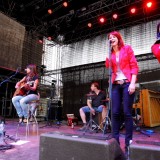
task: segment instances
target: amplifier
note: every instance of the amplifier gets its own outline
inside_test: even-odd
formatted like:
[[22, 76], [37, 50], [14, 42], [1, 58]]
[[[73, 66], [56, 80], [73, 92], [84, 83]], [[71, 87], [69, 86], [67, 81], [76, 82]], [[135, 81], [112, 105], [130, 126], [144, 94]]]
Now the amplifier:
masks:
[[54, 105], [61, 106], [61, 101], [59, 100], [51, 100], [49, 101], [51, 105]]

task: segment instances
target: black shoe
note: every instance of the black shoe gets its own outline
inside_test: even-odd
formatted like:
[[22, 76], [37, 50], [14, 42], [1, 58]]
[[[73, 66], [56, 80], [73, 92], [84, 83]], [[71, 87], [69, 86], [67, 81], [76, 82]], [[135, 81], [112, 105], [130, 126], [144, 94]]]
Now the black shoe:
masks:
[[83, 127], [80, 128], [79, 131], [85, 131], [87, 127], [86, 123], [85, 125], [84, 123]]

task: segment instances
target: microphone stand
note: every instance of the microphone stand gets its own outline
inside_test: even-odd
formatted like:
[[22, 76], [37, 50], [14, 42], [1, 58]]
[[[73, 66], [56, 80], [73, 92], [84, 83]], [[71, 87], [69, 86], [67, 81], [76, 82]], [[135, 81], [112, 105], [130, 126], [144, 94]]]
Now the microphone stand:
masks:
[[[111, 122], [110, 126], [112, 123], [112, 93], [111, 95], [112, 89], [112, 76], [111, 78], [112, 74], [111, 61], [111, 42], [110, 40], [108, 44], [109, 50], [108, 48], [109, 54], [109, 90], [108, 88], [109, 95], [108, 110], [107, 116], [106, 117], [106, 121], [104, 126], [103, 135], [106, 133], [106, 128], [108, 124], [108, 121], [109, 117], [108, 119], [110, 110], [111, 112]], [[112, 132], [112, 126], [111, 128], [111, 134]]]
[[[6, 94], [5, 92], [6, 99], [5, 97], [3, 100], [3, 105], [5, 105], [1, 108], [4, 108], [3, 121], [5, 125], [5, 121], [6, 107], [7, 93], [8, 88], [8, 84], [7, 82], [12, 78], [16, 76], [18, 72], [19, 68], [20, 67], [18, 67], [15, 73], [0, 83], [0, 87], [5, 83], [7, 83]], [[13, 140], [15, 142], [16, 142], [20, 139], [17, 139], [12, 136], [7, 135], [5, 130], [4, 133], [4, 137], [3, 141], [4, 141], [6, 145], [2, 145], [0, 148], [0, 150], [5, 150], [7, 146], [8, 149], [12, 148], [12, 146], [7, 144], [6, 141], [6, 139]]]
[[[0, 87], [5, 83], [7, 83], [6, 91], [5, 94], [5, 98], [3, 98], [3, 105], [5, 105], [1, 108], [4, 108], [3, 121], [5, 125], [5, 121], [6, 107], [7, 93], [8, 87], [8, 83], [7, 82], [9, 82], [11, 78], [15, 77], [17, 75], [19, 68], [20, 67], [18, 67], [15, 73], [6, 79], [4, 80], [0, 83]], [[2, 111], [2, 113], [3, 113], [3, 112]]]
[[[138, 123], [139, 123], [137, 109], [136, 96], [137, 93], [135, 91], [135, 100], [134, 98], [135, 106], [135, 116], [136, 120], [134, 121], [136, 121], [135, 125], [136, 127], [136, 131], [141, 133], [142, 134], [146, 135], [146, 136], [150, 137], [150, 134], [148, 134], [143, 130], [141, 128]], [[141, 125], [144, 125], [144, 121], [143, 110], [143, 99], [142, 86], [145, 90], [146, 88], [141, 85], [143, 84], [140, 84], [140, 93], [142, 101], [142, 114], [141, 112], [143, 119], [143, 124]]]

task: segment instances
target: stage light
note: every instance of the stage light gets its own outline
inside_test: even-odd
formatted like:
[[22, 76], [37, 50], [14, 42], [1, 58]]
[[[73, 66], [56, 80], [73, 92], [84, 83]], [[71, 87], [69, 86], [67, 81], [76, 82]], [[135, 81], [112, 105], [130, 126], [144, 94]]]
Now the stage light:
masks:
[[52, 40], [52, 37], [49, 37], [46, 39], [51, 40]]
[[36, 5], [35, 8], [36, 10], [40, 9], [40, 6]]
[[92, 27], [92, 23], [89, 23], [87, 24], [90, 29]]
[[118, 15], [117, 14], [113, 14], [112, 18], [113, 16], [113, 19], [117, 19], [118, 17]]
[[103, 23], [107, 20], [103, 17], [100, 17], [99, 20], [100, 23]]
[[136, 8], [131, 8], [130, 12], [133, 14], [136, 12]]
[[43, 40], [39, 39], [38, 41], [41, 45], [43, 42]]
[[84, 11], [86, 11], [86, 7], [82, 7], [81, 9], [82, 13]]
[[53, 13], [52, 9], [48, 9], [48, 14], [52, 14]]
[[146, 6], [149, 8], [151, 8], [153, 4], [151, 1], [149, 2], [147, 2]]
[[63, 6], [66, 7], [68, 7], [68, 2], [64, 1], [66, 2], [63, 2]]
[[42, 44], [43, 42], [43, 36], [38, 36], [38, 43]]

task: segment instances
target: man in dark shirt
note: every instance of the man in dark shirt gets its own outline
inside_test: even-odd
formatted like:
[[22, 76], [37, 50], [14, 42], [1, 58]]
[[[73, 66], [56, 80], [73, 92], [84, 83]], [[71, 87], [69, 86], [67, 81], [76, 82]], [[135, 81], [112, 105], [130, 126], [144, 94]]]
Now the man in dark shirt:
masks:
[[82, 107], [79, 111], [80, 113], [81, 118], [83, 122], [83, 127], [79, 129], [81, 130], [85, 130], [86, 128], [86, 114], [84, 113], [91, 112], [94, 116], [96, 111], [101, 113], [102, 111], [102, 118], [105, 119], [107, 111], [106, 108], [104, 100], [106, 100], [106, 97], [105, 92], [100, 90], [99, 88], [99, 84], [96, 82], [95, 82], [91, 84], [91, 91], [87, 96], [87, 106]]

